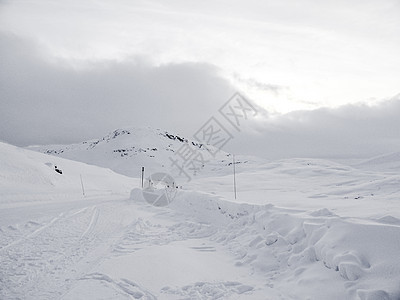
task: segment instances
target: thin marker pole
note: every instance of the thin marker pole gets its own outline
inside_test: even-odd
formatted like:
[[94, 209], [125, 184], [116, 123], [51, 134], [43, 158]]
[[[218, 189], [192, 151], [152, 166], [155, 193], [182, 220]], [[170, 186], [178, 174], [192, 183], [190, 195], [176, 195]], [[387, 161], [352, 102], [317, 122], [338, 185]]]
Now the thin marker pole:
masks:
[[235, 168], [236, 170], [235, 165], [235, 156], [233, 153], [233, 173], [234, 177], [233, 175], [234, 181], [234, 192], [235, 200], [237, 199], [236, 188], [236, 172]]
[[83, 196], [85, 196], [84, 186], [83, 181], [81, 173], [80, 175], [81, 184], [82, 188]]
[[144, 171], [145, 169], [146, 168], [142, 167], [141, 182], [142, 190], [144, 186]]

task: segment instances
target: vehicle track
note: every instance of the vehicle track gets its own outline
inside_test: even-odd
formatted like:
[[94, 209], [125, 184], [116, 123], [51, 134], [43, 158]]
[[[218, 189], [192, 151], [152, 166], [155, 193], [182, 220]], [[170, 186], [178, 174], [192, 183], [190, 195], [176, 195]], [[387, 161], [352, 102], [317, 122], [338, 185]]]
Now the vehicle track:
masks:
[[78, 210], [66, 211], [30, 232], [22, 235], [16, 241], [9, 243], [0, 250], [0, 299], [54, 299], [62, 296], [74, 282], [87, 272], [101, 258], [120, 230], [120, 224], [118, 215], [121, 211], [121, 203], [107, 203], [96, 206], [91, 206]]

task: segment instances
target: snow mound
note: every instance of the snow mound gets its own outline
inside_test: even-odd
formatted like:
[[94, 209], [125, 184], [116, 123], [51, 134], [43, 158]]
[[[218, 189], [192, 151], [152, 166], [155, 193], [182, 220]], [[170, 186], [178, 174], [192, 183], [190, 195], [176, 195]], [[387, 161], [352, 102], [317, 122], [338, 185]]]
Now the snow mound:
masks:
[[400, 250], [400, 226], [367, 220], [342, 218], [325, 209], [310, 213], [289, 210], [268, 205], [264, 206], [231, 203], [214, 196], [201, 193], [183, 191], [171, 205], [174, 209], [191, 216], [201, 222], [214, 225], [220, 229], [210, 236], [212, 240], [225, 245], [236, 255], [236, 266], [251, 265], [254, 269], [270, 278], [270, 283], [279, 288], [294, 291], [288, 296], [301, 299], [344, 299], [344, 295], [349, 299], [398, 299], [400, 295], [398, 284], [400, 277], [400, 260], [398, 254]]

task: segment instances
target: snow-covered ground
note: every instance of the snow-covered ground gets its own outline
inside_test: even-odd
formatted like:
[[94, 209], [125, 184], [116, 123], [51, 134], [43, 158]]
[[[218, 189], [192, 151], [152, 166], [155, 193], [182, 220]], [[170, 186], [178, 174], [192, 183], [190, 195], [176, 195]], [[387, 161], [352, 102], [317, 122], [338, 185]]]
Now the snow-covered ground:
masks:
[[[358, 163], [352, 166], [317, 159], [290, 159], [271, 162], [238, 156], [237, 171], [237, 200], [233, 195], [230, 157], [223, 153], [189, 183], [185, 183], [168, 207], [155, 207], [148, 204], [143, 197], [139, 179], [126, 177], [109, 170], [0, 143], [0, 299], [362, 299], [400, 299], [400, 240], [399, 177], [393, 167], [399, 163], [395, 154]], [[125, 174], [134, 166], [136, 171], [143, 163], [154, 160], [152, 167], [162, 166], [168, 152], [159, 154], [165, 146], [163, 136], [153, 157], [137, 160], [140, 155], [151, 155], [143, 150], [155, 146], [147, 134], [142, 134], [149, 139], [136, 149], [123, 143], [119, 149], [107, 146], [94, 157], [80, 149], [66, 155], [80, 156], [79, 160], [108, 167]], [[102, 139], [91, 148], [85, 142], [85, 151], [113, 142]], [[127, 156], [113, 150], [132, 149]], [[55, 165], [63, 171], [62, 175], [55, 172]], [[80, 178], [84, 185], [84, 196]]]

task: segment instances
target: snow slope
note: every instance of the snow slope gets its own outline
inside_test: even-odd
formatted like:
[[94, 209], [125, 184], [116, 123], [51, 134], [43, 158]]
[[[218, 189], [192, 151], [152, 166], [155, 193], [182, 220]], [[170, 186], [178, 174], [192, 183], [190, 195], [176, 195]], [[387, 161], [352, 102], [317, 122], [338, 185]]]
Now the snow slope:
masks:
[[354, 167], [362, 169], [385, 172], [398, 173], [399, 173], [400, 169], [400, 152], [393, 152], [395, 153], [391, 153], [374, 157], [355, 164]]
[[[269, 162], [239, 156], [237, 166], [238, 199], [233, 199], [231, 166], [224, 152], [220, 161], [213, 162], [197, 177], [179, 189], [174, 201], [167, 207], [155, 207], [148, 204], [138, 186], [138, 179], [131, 179], [104, 169], [37, 153], [1, 144], [0, 237], [0, 299], [262, 299], [359, 299], [363, 300], [400, 299], [400, 211], [398, 202], [400, 177], [396, 174], [374, 171], [370, 168], [356, 168], [324, 160], [306, 159], [291, 159]], [[79, 176], [82, 173], [93, 196], [84, 198], [81, 194]], [[92, 160], [110, 165], [117, 161], [104, 151]], [[162, 166], [164, 156], [154, 157], [154, 166]], [[148, 139], [143, 145], [154, 145], [154, 137], [144, 134]], [[63, 169], [64, 174], [59, 176], [53, 169], [54, 164]], [[96, 144], [111, 145], [105, 140]], [[90, 153], [79, 150], [74, 154]]]
[[[69, 201], [70, 198], [81, 199], [83, 194], [82, 187], [82, 181], [87, 199], [94, 197], [99, 194], [104, 195], [108, 195], [117, 194], [122, 195], [128, 191], [132, 186], [134, 181], [137, 185], [139, 181], [116, 173], [110, 170], [65, 159], [46, 155], [16, 147], [4, 143], [0, 143], [0, 177], [1, 179], [0, 184], [1, 196], [0, 207], [6, 207], [8, 203], [12, 206], [29, 204], [36, 201], [48, 201], [59, 202], [65, 199]], [[59, 174], [55, 170], [55, 167], [62, 170], [63, 174]]]

